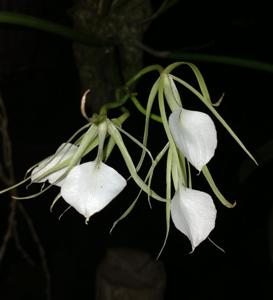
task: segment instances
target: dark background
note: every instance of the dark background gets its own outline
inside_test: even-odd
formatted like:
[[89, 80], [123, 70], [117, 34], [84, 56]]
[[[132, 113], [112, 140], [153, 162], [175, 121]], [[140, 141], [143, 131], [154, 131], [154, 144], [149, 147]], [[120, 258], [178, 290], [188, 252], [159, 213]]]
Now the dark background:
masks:
[[[218, 210], [217, 226], [209, 237], [227, 251], [224, 255], [206, 239], [191, 255], [189, 241], [172, 226], [168, 242], [160, 259], [164, 264], [167, 276], [166, 299], [245, 299], [252, 297], [259, 299], [272, 299], [272, 229], [272, 162], [270, 158], [266, 161], [260, 151], [261, 147], [273, 139], [272, 104], [272, 90], [273, 74], [248, 69], [198, 62], [198, 66], [206, 79], [212, 98], [216, 101], [224, 91], [226, 96], [218, 110], [261, 163], [259, 167], [246, 176], [246, 170], [254, 166], [246, 162], [246, 156], [221, 126], [217, 123], [219, 146], [215, 156], [210, 163], [210, 168], [218, 185], [228, 199], [236, 199], [238, 205], [232, 210], [224, 208], [215, 199]], [[0, 24], [0, 90], [6, 106], [12, 143], [16, 178], [20, 179], [29, 167], [55, 150], [64, 141], [84, 123], [79, 110], [81, 88], [70, 41], [38, 31]], [[129, 217], [118, 225], [113, 234], [108, 235], [112, 224], [138, 192], [130, 182], [127, 189], [105, 209], [90, 220], [89, 225], [85, 225], [82, 216], [71, 210], [58, 222], [58, 217], [65, 207], [63, 203], [58, 204], [52, 214], [48, 210], [57, 190], [24, 203], [44, 247], [51, 275], [53, 299], [93, 298], [96, 269], [110, 247], [127, 247], [146, 251], [155, 258], [162, 244], [164, 236], [164, 208], [156, 204], [151, 211], [143, 198]], [[144, 36], [145, 43], [159, 50], [183, 50], [256, 59], [272, 63], [272, 20], [269, 16], [269, 8], [259, 3], [249, 4], [241, 8], [233, 5], [201, 6], [181, 2], [152, 23]], [[0, 299], [44, 299], [44, 276], [36, 246], [23, 218], [18, 215], [17, 224], [19, 236], [23, 245], [35, 261], [34, 265], [29, 264], [16, 248], [14, 241], [10, 242], [0, 268]], [[64, 1], [26, 1], [14, 4], [15, 10], [67, 24], [72, 24], [64, 11], [72, 4]], [[129, 105], [133, 115], [124, 127], [141, 139], [141, 128], [136, 128], [136, 122], [144, 121], [143, 117]], [[150, 143], [155, 152], [162, 143], [159, 127], [154, 125]], [[144, 65], [155, 63], [166, 65], [174, 61], [144, 54]], [[4, 197], [1, 206], [1, 234], [4, 234], [8, 208], [7, 201]], [[194, 184], [204, 191], [210, 191], [202, 178], [194, 177]], [[148, 93], [149, 82], [144, 81], [137, 87], [142, 94]], [[190, 99], [185, 102], [189, 107], [203, 109], [202, 105], [196, 104]], [[159, 187], [164, 179], [159, 169], [157, 177]], [[6, 10], [11, 7], [1, 1], [1, 9]]]

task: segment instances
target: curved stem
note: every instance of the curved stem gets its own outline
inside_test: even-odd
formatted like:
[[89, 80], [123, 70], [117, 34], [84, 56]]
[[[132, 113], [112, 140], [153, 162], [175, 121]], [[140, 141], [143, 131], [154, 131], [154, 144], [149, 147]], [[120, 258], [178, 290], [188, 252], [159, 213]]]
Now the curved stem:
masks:
[[125, 86], [128, 87], [131, 85], [141, 77], [146, 74], [153, 71], [158, 71], [160, 74], [163, 70], [162, 66], [155, 64], [157, 65], [151, 65], [142, 69], [134, 76], [128, 81], [127, 82]]
[[205, 54], [201, 53], [179, 52], [173, 52], [166, 50], [158, 50], [150, 47], [137, 41], [133, 41], [135, 45], [144, 51], [155, 57], [167, 59], [188, 61], [197, 62], [211, 63], [228, 65], [230, 66], [239, 67], [272, 73], [273, 73], [273, 64], [267, 62], [251, 59], [247, 59], [239, 57], [234, 57], [221, 55]]
[[23, 14], [13, 13], [14, 12], [0, 11], [0, 23], [8, 24], [17, 25], [50, 33], [64, 37], [74, 41], [95, 47], [101, 47], [106, 46], [113, 45], [113, 42], [102, 40], [95, 35], [88, 33], [78, 31], [66, 26], [50, 21], [35, 17]]
[[107, 115], [108, 110], [117, 108], [123, 106], [127, 101], [130, 97], [130, 94], [127, 94], [120, 99], [115, 101], [109, 102], [104, 105], [101, 107], [99, 115]]
[[[135, 96], [131, 96], [130, 98], [135, 106], [138, 110], [140, 112], [145, 115], [146, 115], [146, 109], [143, 107]], [[152, 113], [151, 112], [150, 117], [151, 119], [157, 122], [162, 123], [162, 120], [160, 116]]]

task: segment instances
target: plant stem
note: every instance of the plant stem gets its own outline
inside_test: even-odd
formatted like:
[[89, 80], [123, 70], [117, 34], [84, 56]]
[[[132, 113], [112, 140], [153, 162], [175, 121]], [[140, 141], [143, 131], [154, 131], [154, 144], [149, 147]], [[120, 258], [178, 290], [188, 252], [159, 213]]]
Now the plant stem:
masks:
[[17, 25], [50, 33], [61, 36], [68, 39], [87, 45], [95, 47], [101, 47], [106, 46], [113, 45], [113, 42], [102, 40], [96, 36], [92, 34], [78, 31], [66, 26], [50, 21], [35, 17], [27, 15], [14, 13], [10, 12], [2, 11], [0, 13], [0, 23], [7, 24]]

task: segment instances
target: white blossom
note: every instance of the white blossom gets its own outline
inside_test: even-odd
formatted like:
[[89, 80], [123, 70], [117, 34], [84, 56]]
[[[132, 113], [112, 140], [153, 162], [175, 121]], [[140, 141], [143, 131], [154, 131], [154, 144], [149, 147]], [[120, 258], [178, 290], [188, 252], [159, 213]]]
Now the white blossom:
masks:
[[59, 181], [58, 180], [65, 172], [67, 168], [64, 168], [48, 175], [45, 175], [50, 169], [73, 156], [76, 152], [78, 148], [79, 147], [75, 145], [70, 143], [63, 143], [57, 150], [55, 154], [54, 155], [47, 158], [41, 162], [38, 166], [34, 168], [31, 174], [31, 181], [35, 183], [40, 183], [45, 182], [48, 180], [50, 184], [53, 184], [57, 186], [61, 186], [63, 182], [63, 180]]
[[174, 224], [176, 228], [188, 237], [191, 243], [192, 247], [192, 251], [204, 240], [208, 237], [209, 234], [213, 229], [215, 225], [216, 213], [216, 209], [212, 199], [210, 195], [204, 192], [184, 187], [185, 186], [180, 185], [173, 198], [171, 202], [171, 217]]
[[206, 165], [213, 156], [217, 145], [217, 135], [216, 131], [215, 126], [211, 118], [206, 114], [202, 112], [187, 110], [183, 108], [172, 112], [169, 118], [169, 126], [173, 137], [176, 144], [179, 149], [190, 163], [200, 172], [205, 164]]
[[66, 177], [61, 187], [61, 194], [64, 200], [86, 218], [87, 223], [90, 217], [91, 216], [102, 209], [107, 205], [123, 190], [127, 183], [125, 179], [115, 170], [102, 162], [92, 161], [74, 167]]

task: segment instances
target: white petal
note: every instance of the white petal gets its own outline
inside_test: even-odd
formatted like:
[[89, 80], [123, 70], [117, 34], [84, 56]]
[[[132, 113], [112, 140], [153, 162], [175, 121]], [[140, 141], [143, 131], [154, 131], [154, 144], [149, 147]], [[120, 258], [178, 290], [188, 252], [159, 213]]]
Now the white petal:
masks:
[[192, 251], [204, 240], [205, 240], [214, 227], [215, 225], [216, 213], [216, 209], [213, 202], [212, 198], [206, 193], [181, 186], [176, 192], [171, 202], [171, 216], [175, 227], [187, 236], [191, 242], [192, 247]]
[[57, 164], [65, 160], [70, 157], [77, 151], [78, 148], [79, 147], [73, 144], [69, 143], [64, 144], [64, 142], [57, 150], [54, 158], [52, 160], [52, 156], [46, 159], [40, 163], [37, 167], [33, 169], [31, 176], [31, 181], [34, 182], [39, 183], [44, 182], [48, 180], [51, 184], [54, 184], [60, 187], [63, 181], [56, 182], [64, 173], [66, 170], [66, 168], [64, 168], [38, 180], [39, 177], [46, 173], [49, 169], [53, 167]]
[[177, 146], [191, 164], [199, 171], [201, 171], [202, 167], [207, 164], [209, 160], [213, 157], [217, 144], [217, 135], [215, 127], [213, 122], [209, 115], [202, 112], [183, 109], [173, 111], [169, 118], [169, 124], [172, 135]]
[[127, 183], [125, 179], [116, 171], [112, 168], [101, 162], [98, 166], [94, 160], [74, 167], [69, 173], [65, 179], [61, 189], [61, 194], [65, 201], [73, 207], [88, 220], [93, 214], [101, 210], [115, 198], [123, 189]]

